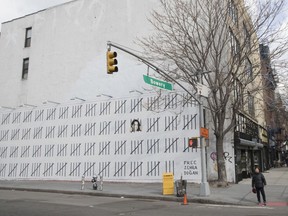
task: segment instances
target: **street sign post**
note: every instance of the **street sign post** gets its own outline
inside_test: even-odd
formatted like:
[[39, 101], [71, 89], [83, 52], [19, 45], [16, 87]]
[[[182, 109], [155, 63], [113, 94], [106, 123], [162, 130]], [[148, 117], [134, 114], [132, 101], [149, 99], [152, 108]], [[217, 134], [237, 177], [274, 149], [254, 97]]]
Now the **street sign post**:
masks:
[[153, 86], [157, 86], [156, 87], [168, 90], [171, 90], [169, 91], [173, 90], [173, 84], [168, 82], [167, 82], [157, 79], [151, 77], [146, 75], [143, 75], [144, 81], [146, 83]]
[[205, 138], [208, 139], [209, 139], [209, 130], [207, 128], [201, 127], [200, 130], [200, 135]]
[[208, 87], [200, 83], [196, 83], [197, 93], [202, 96], [208, 98], [210, 90]]

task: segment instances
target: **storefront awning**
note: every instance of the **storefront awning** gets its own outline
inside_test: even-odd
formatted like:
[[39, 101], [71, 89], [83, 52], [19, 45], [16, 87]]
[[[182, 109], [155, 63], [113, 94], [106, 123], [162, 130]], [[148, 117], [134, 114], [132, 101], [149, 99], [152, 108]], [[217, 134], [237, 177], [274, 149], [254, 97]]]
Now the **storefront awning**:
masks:
[[245, 146], [256, 148], [263, 148], [263, 144], [253, 141], [251, 141], [239, 138], [241, 139], [239, 139], [240, 141], [240, 145]]

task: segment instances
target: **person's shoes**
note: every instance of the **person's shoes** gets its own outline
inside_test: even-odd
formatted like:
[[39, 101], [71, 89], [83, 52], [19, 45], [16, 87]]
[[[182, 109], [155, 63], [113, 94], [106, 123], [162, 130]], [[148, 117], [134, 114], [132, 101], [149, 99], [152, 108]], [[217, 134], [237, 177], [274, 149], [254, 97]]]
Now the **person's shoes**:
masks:
[[266, 202], [264, 202], [262, 206], [266, 206]]
[[261, 204], [261, 202], [259, 202], [256, 204], [260, 206]]

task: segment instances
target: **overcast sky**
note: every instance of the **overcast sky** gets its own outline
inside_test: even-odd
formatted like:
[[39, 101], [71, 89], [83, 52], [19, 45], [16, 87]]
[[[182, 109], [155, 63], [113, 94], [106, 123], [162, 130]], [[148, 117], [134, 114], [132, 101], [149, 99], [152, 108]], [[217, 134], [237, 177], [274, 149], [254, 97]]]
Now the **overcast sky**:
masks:
[[[73, 0], [0, 0], [0, 24], [4, 22], [9, 21], [16, 18], [32, 13], [36, 12], [43, 9], [47, 8], [67, 2], [71, 1]], [[281, 15], [280, 13], [279, 21], [283, 23], [287, 23], [288, 21], [288, 0], [285, 0], [285, 8]], [[256, 0], [246, 0], [251, 6], [251, 3]], [[287, 62], [287, 55], [286, 54], [284, 58]], [[1, 30], [1, 25], [0, 27], [0, 32]]]
[[[73, 0], [0, 0], [0, 23], [2, 23], [28, 14], [33, 13], [46, 8], [68, 2]], [[288, 0], [284, 0], [286, 1], [286, 9], [284, 13], [288, 12]], [[252, 2], [256, 0], [244, 0], [248, 3], [249, 1], [249, 4], [253, 4]], [[283, 14], [282, 18], [287, 21], [288, 17], [288, 16], [287, 16]], [[0, 29], [1, 31], [1, 26]]]
[[36, 12], [43, 9], [60, 4], [71, 1], [72, 0], [0, 0], [0, 23], [2, 23], [31, 13]]

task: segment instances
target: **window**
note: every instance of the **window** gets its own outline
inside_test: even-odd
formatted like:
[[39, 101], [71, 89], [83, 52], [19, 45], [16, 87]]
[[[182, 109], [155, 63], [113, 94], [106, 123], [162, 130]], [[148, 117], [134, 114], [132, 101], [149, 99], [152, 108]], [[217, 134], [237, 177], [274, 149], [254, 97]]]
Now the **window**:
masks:
[[240, 56], [239, 57], [240, 53], [240, 44], [239, 42], [233, 33], [231, 29], [229, 31], [231, 45], [231, 49], [233, 57], [235, 56], [239, 58]]
[[31, 40], [32, 32], [32, 28], [30, 27], [28, 28], [26, 28], [25, 43], [24, 47], [25, 46], [26, 47], [30, 47], [31, 45]]
[[248, 112], [251, 116], [255, 117], [254, 100], [254, 97], [249, 93], [251, 92], [248, 92]]
[[229, 0], [228, 6], [229, 14], [233, 22], [238, 25], [238, 10], [235, 4], [234, 0]]
[[28, 77], [29, 62], [29, 58], [25, 58], [24, 60], [23, 58], [23, 62], [22, 75], [22, 79], [27, 79]]
[[247, 28], [244, 22], [243, 24], [243, 28], [245, 40], [245, 45], [250, 51], [251, 47], [251, 40], [250, 33]]
[[240, 110], [243, 105], [244, 104], [243, 99], [243, 86], [239, 80], [237, 78], [234, 82], [234, 97], [236, 101], [239, 104]]
[[245, 68], [248, 78], [251, 79], [253, 78], [252, 62], [251, 64], [251, 62], [247, 57], [246, 62]]

